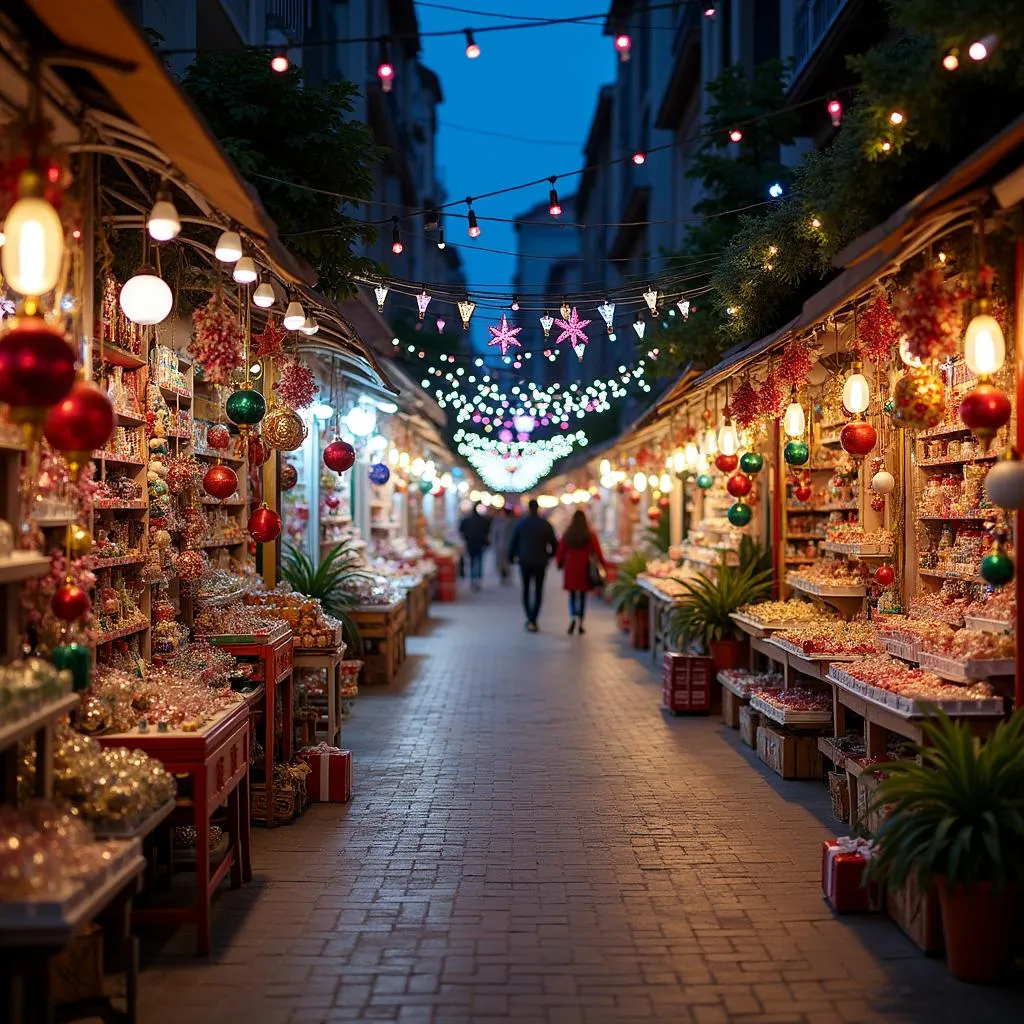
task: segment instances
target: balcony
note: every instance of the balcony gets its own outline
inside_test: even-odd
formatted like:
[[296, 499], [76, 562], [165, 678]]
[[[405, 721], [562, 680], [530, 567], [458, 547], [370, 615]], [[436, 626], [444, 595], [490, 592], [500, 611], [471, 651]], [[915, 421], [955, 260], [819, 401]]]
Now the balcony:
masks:
[[278, 28], [292, 43], [300, 44], [303, 40], [304, 31], [307, 26], [309, 13], [307, 0], [266, 0], [266, 14], [268, 27]]
[[794, 79], [798, 76], [829, 32], [843, 9], [847, 6], [848, 0], [807, 0], [796, 13], [794, 29]]

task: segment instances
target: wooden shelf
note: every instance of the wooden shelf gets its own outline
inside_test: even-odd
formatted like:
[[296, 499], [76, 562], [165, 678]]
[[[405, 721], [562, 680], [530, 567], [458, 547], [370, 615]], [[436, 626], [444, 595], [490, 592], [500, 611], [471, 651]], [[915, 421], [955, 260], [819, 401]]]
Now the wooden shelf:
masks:
[[148, 621], [124, 627], [102, 634], [98, 635], [95, 641], [96, 646], [98, 647], [123, 638], [148, 631], [150, 626]]
[[194, 394], [190, 391], [182, 389], [180, 390], [171, 386], [153, 381], [152, 383], [156, 383], [164, 397], [170, 403], [176, 401], [180, 404], [191, 404]]
[[116, 420], [119, 425], [124, 426], [141, 426], [145, 421], [144, 416], [129, 411], [115, 410]]
[[138, 459], [132, 459], [117, 455], [108, 452], [94, 451], [90, 457], [95, 461], [101, 461], [107, 464], [125, 465], [137, 468], [141, 468], [146, 464]]
[[58, 699], [47, 703], [31, 714], [7, 724], [0, 724], [0, 751], [28, 737], [68, 712], [78, 705], [80, 699], [78, 693], [69, 693]]
[[0, 584], [6, 584], [18, 582], [44, 575], [50, 571], [50, 558], [36, 552], [16, 551], [9, 556], [0, 559]]
[[961, 573], [954, 570], [919, 568], [918, 572], [922, 577], [946, 580], [954, 580], [972, 583], [983, 584], [985, 583], [984, 579], [976, 573]]
[[93, 509], [98, 512], [109, 511], [148, 511], [148, 502], [140, 499], [139, 501], [130, 502], [99, 504], [101, 503], [94, 504]]
[[141, 356], [114, 345], [104, 344], [103, 346], [95, 345], [93, 349], [94, 356], [99, 360], [102, 354], [102, 362], [107, 365], [118, 366], [129, 369], [137, 369], [146, 365], [146, 359]]
[[990, 454], [957, 459], [943, 458], [939, 459], [919, 460], [915, 463], [918, 468], [927, 469], [997, 461], [1001, 457], [997, 454]]
[[93, 571], [99, 571], [113, 568], [140, 565], [145, 562], [145, 556], [140, 554], [125, 556], [118, 556], [102, 559], [97, 559], [93, 567]]
[[972, 430], [962, 425], [958, 427], [949, 425], [930, 431], [921, 433], [917, 435], [917, 440], [935, 439], [939, 438], [963, 436], [970, 435]]

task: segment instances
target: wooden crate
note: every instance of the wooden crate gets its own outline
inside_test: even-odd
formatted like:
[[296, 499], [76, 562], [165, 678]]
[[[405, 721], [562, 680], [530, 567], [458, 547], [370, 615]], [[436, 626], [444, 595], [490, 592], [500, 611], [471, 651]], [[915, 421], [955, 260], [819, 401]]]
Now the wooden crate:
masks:
[[944, 947], [939, 899], [934, 887], [923, 892], [915, 876], [910, 877], [902, 888], [898, 889], [888, 886], [886, 892], [886, 909], [888, 914], [922, 951], [928, 954], [940, 954]]
[[390, 684], [393, 680], [398, 668], [405, 659], [405, 640], [407, 624], [407, 602], [403, 599], [391, 605], [383, 606], [360, 606], [349, 611], [363, 641], [364, 681], [368, 683]]
[[750, 708], [749, 704], [743, 704], [738, 712], [740, 736], [742, 742], [753, 749], [757, 749], [757, 733], [761, 720], [761, 715], [756, 711]]
[[822, 758], [817, 746], [816, 736], [782, 732], [763, 724], [757, 730], [757, 751], [760, 760], [784, 779], [820, 779], [822, 774]]
[[749, 704], [745, 698], [741, 698], [731, 691], [722, 686], [721, 691], [721, 698], [722, 702], [721, 715], [724, 724], [730, 728], [735, 729], [740, 729], [740, 718], [741, 710]]

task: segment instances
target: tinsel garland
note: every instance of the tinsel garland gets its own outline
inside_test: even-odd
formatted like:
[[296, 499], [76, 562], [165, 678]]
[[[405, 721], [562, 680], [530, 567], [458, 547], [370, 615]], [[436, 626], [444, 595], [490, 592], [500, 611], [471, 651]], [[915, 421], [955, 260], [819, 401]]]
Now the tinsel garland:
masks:
[[202, 368], [204, 382], [214, 385], [228, 385], [232, 372], [243, 364], [243, 337], [236, 315], [227, 304], [222, 293], [218, 290], [205, 305], [198, 308], [193, 312], [194, 333], [188, 345], [188, 353]]
[[899, 342], [900, 332], [899, 321], [892, 311], [884, 295], [879, 294], [861, 319], [859, 327], [859, 340], [865, 357], [878, 364], [886, 362]]
[[947, 359], [956, 353], [962, 330], [962, 302], [968, 294], [953, 283], [945, 279], [941, 271], [935, 268], [926, 268], [915, 275], [908, 289], [897, 296], [896, 311], [900, 329], [907, 338], [909, 354], [923, 362]]
[[759, 412], [759, 403], [757, 393], [752, 386], [748, 378], [744, 378], [732, 396], [731, 403], [732, 417], [741, 427], [749, 427], [757, 417]]
[[780, 358], [778, 370], [778, 376], [781, 383], [799, 389], [806, 385], [813, 363], [808, 344], [802, 341], [793, 341], [784, 350]]
[[282, 404], [296, 411], [307, 407], [314, 402], [319, 392], [315, 377], [311, 370], [295, 356], [282, 365], [279, 379], [273, 388]]
[[781, 413], [785, 394], [784, 389], [779, 377], [779, 369], [771, 368], [768, 373], [758, 392], [758, 401], [757, 414], [759, 418], [776, 419]]

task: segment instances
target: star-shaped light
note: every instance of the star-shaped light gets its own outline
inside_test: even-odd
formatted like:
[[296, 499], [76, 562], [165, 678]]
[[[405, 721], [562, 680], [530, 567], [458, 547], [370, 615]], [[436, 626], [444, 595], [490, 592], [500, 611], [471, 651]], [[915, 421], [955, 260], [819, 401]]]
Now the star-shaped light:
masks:
[[588, 339], [584, 329], [592, 321], [579, 318], [577, 310], [574, 306], [568, 319], [555, 319], [554, 323], [561, 329], [561, 333], [556, 340], [557, 345], [567, 340], [571, 342], [579, 360], [582, 361]]
[[506, 317], [503, 313], [499, 327], [487, 326], [493, 339], [488, 343], [488, 347], [499, 346], [502, 356], [507, 355], [509, 347], [521, 347], [521, 342], [518, 341], [516, 336], [521, 332], [522, 328], [509, 325]]

